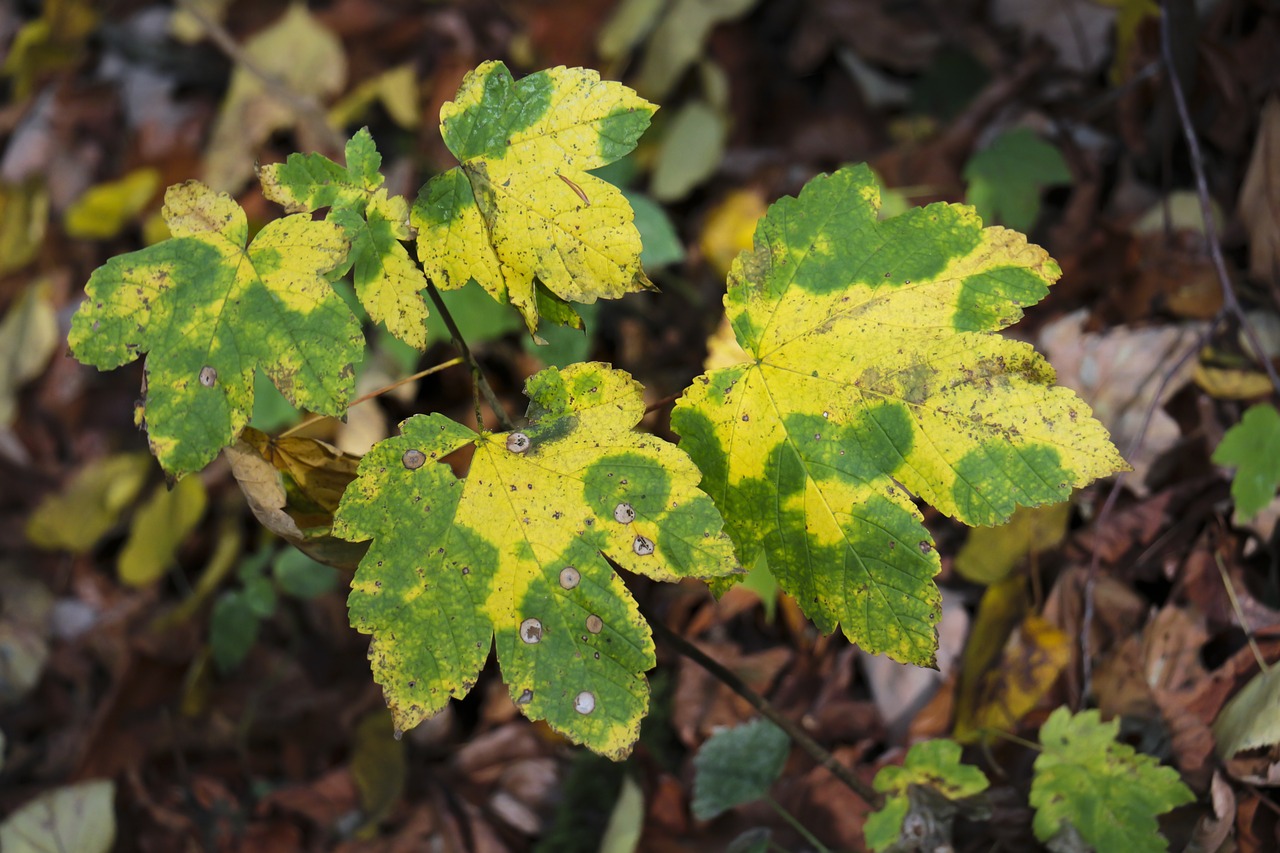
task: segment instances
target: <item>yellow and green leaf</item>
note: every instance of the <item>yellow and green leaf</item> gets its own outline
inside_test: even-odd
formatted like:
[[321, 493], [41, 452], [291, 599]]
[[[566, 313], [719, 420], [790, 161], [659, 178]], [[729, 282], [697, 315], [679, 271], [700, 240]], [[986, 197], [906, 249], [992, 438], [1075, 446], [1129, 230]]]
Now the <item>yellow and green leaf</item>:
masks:
[[[655, 664], [651, 632], [613, 564], [658, 580], [721, 576], [739, 569], [713, 502], [697, 488], [699, 471], [676, 446], [634, 430], [645, 409], [638, 385], [625, 373], [594, 362], [543, 371], [528, 380], [530, 424], [517, 433], [478, 433], [440, 415], [416, 416], [401, 423], [401, 435], [379, 442], [362, 460], [357, 480], [345, 491], [334, 525], [335, 534], [353, 541], [374, 540], [353, 581], [349, 604], [351, 625], [373, 637], [369, 653], [375, 678], [382, 686], [399, 730], [411, 728], [471, 689], [495, 639], [498, 658], [513, 699], [524, 713], [600, 753], [617, 758], [630, 752], [649, 701], [644, 672]], [[473, 453], [467, 478], [459, 480], [441, 459], [466, 447]]]
[[879, 191], [872, 172], [863, 165], [816, 178], [799, 195], [775, 203], [757, 228], [754, 249], [739, 256], [730, 274], [725, 310], [746, 356], [740, 363], [700, 376], [676, 407], [671, 423], [700, 469], [747, 566], [763, 551], [780, 585], [824, 632], [840, 626], [851, 641], [900, 661], [933, 664], [939, 615], [938, 556], [912, 495], [967, 524], [1001, 524], [1017, 507], [1064, 501], [1073, 488], [1127, 467], [1088, 408], [1069, 390], [1054, 386], [1054, 370], [1030, 346], [992, 333], [1017, 321], [1025, 307], [1041, 300], [1060, 273], [1052, 258], [1014, 231], [984, 227], [971, 207], [938, 203], [878, 222]]
[[167, 190], [163, 214], [173, 237], [144, 249], [113, 258], [93, 273], [86, 287], [87, 298], [73, 318], [69, 342], [75, 357], [102, 370], [120, 367], [147, 352], [145, 397], [142, 411], [153, 452], [168, 473], [178, 476], [200, 469], [242, 432], [252, 411], [254, 370], [263, 370], [293, 405], [326, 414], [341, 415], [354, 388], [354, 365], [362, 356], [363, 338], [359, 324], [323, 275], [344, 262], [349, 247], [340, 227], [302, 215], [287, 216], [265, 226], [249, 244], [246, 213], [229, 197], [192, 180]]
[[285, 163], [268, 165], [259, 170], [264, 195], [292, 213], [310, 212], [326, 207], [330, 209], [327, 220], [341, 226], [351, 246], [346, 265], [333, 271], [337, 276], [352, 268], [356, 294], [373, 320], [383, 323], [394, 336], [420, 350], [426, 349], [428, 312], [420, 292], [428, 285], [422, 270], [410, 258], [402, 242], [411, 239], [408, 202], [398, 196], [389, 196], [382, 186], [381, 157], [367, 128], [359, 130], [346, 145], [346, 168], [319, 154], [292, 154]]
[[656, 108], [620, 83], [602, 81], [595, 70], [557, 67], [514, 80], [503, 63], [490, 60], [467, 75], [454, 99], [440, 109], [443, 138], [461, 165], [434, 177], [422, 190], [410, 213], [413, 226], [418, 229], [418, 255], [427, 273], [441, 289], [460, 288], [473, 278], [500, 302], [515, 305], [532, 332], [549, 312], [538, 304], [537, 281], [555, 301], [591, 303], [600, 298], [614, 298], [650, 286], [639, 260], [641, 244], [630, 204], [616, 187], [586, 172], [617, 160], [632, 150]]

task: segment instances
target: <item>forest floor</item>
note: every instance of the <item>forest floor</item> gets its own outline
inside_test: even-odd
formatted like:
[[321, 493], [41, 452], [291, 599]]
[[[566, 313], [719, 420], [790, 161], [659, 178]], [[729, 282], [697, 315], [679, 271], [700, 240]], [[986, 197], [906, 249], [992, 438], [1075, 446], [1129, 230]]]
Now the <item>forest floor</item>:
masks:
[[[1232, 502], [1232, 472], [1210, 456], [1250, 404], [1278, 399], [1249, 335], [1275, 363], [1280, 343], [1280, 5], [1262, 0], [1166, 0], [1168, 46], [1191, 120], [1182, 121], [1162, 56], [1160, 7], [1149, 0], [919, 0], [621, 0], [335, 0], [308, 4], [313, 27], [272, 35], [289, 3], [204, 0], [183, 16], [144, 0], [15, 2], [1, 6], [0, 113], [0, 817], [76, 782], [110, 779], [117, 851], [686, 851], [723, 849], [748, 829], [769, 827], [775, 849], [863, 850], [867, 801], [797, 748], [771, 794], [812, 836], [808, 840], [763, 800], [702, 822], [691, 813], [694, 753], [716, 729], [756, 717], [753, 706], [659, 637], [651, 710], [638, 746], [624, 763], [596, 757], [518, 713], [492, 657], [469, 695], [397, 740], [366, 657], [369, 639], [347, 625], [346, 572], [324, 573], [260, 527], [225, 459], [211, 464], [174, 500], [135, 420], [143, 362], [102, 374], [71, 359], [65, 337], [93, 269], [156, 238], [164, 187], [197, 177], [237, 197], [256, 228], [281, 214], [252, 179], [255, 167], [303, 150], [340, 156], [342, 140], [364, 125], [378, 142], [389, 191], [406, 196], [453, 163], [436, 118], [470, 68], [502, 58], [517, 77], [554, 65], [594, 67], [662, 106], [637, 152], [609, 173], [636, 201], [654, 291], [599, 303], [586, 314], [587, 330], [533, 346], [514, 315], [479, 293], [452, 294], [450, 305], [506, 411], [524, 412], [523, 381], [545, 365], [597, 359], [631, 372], [653, 405], [643, 427], [670, 440], [670, 400], [703, 371], [730, 264], [768, 204], [847, 162], [871, 164], [890, 207], [966, 201], [1048, 249], [1063, 278], [1008, 334], [1036, 345], [1108, 428], [1134, 473], [1085, 488], [1060, 507], [1019, 513], [1007, 528], [972, 530], [922, 505], [942, 559], [943, 613], [937, 671], [894, 664], [816, 630], [793, 601], [758, 581], [715, 600], [702, 583], [659, 584], [627, 576], [643, 610], [726, 666], [867, 783], [918, 739], [959, 736], [991, 780], [989, 820], [957, 823], [956, 850], [1038, 850], [1028, 798], [1038, 728], [1056, 707], [1093, 708], [1121, 722], [1121, 740], [1175, 768], [1198, 799], [1161, 819], [1171, 849], [1280, 850], [1280, 701], [1259, 706], [1257, 749], [1224, 761], [1212, 726], [1224, 705], [1280, 653], [1280, 501], [1246, 517]], [[305, 433], [357, 456], [411, 414], [437, 411], [475, 425], [470, 373], [457, 365], [386, 393]], [[357, 380], [363, 394], [458, 355], [436, 319], [425, 354], [378, 336]], [[279, 434], [301, 417], [260, 381], [254, 426]], [[249, 617], [213, 618], [229, 595]]]

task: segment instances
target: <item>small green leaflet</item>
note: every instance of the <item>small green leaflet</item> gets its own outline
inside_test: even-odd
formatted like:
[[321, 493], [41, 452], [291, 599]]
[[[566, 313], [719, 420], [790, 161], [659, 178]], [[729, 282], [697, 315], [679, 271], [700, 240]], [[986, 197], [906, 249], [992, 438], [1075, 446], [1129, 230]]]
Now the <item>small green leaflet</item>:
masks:
[[1073, 716], [1065, 707], [1056, 709], [1040, 729], [1042, 751], [1035, 761], [1030, 803], [1037, 810], [1033, 826], [1037, 838], [1046, 843], [1068, 824], [1088, 843], [1100, 851], [1114, 850], [1129, 853], [1160, 853], [1167, 849], [1167, 841], [1159, 834], [1156, 816], [1196, 799], [1173, 768], [1161, 766], [1157, 760], [1116, 741], [1120, 722], [1102, 723], [1098, 710], [1087, 710]]
[[877, 773], [874, 782], [875, 789], [888, 795], [884, 807], [868, 816], [864, 831], [868, 846], [875, 851], [887, 850], [899, 841], [904, 820], [910, 809], [910, 790], [912, 786], [928, 787], [947, 799], [953, 801], [973, 796], [987, 789], [989, 782], [980, 769], [960, 763], [962, 748], [952, 740], [935, 739], [913, 744], [902, 766], [886, 766]]
[[[610, 560], [633, 572], [663, 581], [724, 575], [739, 570], [713, 502], [697, 488], [700, 472], [678, 447], [633, 429], [645, 411], [639, 386], [625, 373], [594, 362], [539, 372], [527, 382], [530, 423], [517, 432], [479, 434], [441, 415], [414, 416], [401, 424], [401, 435], [380, 442], [361, 460], [357, 479], [344, 492], [333, 533], [350, 541], [374, 540], [355, 576], [348, 604], [352, 626], [373, 636], [369, 653], [375, 679], [382, 685], [398, 729], [406, 731], [470, 690], [496, 637], [497, 656], [513, 699], [524, 713], [604, 755], [618, 759], [630, 752], [649, 701], [644, 672], [655, 664], [650, 630]], [[441, 459], [466, 447], [472, 452], [469, 474], [460, 480]]]
[[1073, 488], [1127, 467], [1085, 404], [1066, 388], [1054, 387], [1054, 370], [1028, 345], [991, 334], [1019, 320], [1023, 308], [1042, 299], [1060, 271], [1046, 253], [1012, 230], [984, 227], [970, 207], [938, 203], [877, 222], [878, 190], [872, 171], [860, 165], [812, 180], [799, 196], [777, 201], [756, 228], [754, 250], [738, 256], [730, 273], [725, 309], [747, 359], [698, 378], [675, 407], [671, 425], [705, 476], [704, 487], [720, 509], [746, 566], [763, 550], [782, 589], [791, 594], [820, 629], [829, 633], [839, 624], [851, 641], [900, 661], [931, 665], [936, 647], [938, 554], [911, 498], [912, 493], [965, 523], [991, 525], [1005, 521], [1016, 508], [1065, 500]]
[[1231, 492], [1240, 516], [1246, 521], [1251, 519], [1271, 502], [1280, 483], [1280, 413], [1270, 404], [1258, 404], [1247, 410], [1239, 423], [1227, 431], [1211, 458], [1215, 464], [1238, 468], [1232, 481]]
[[[291, 213], [310, 212], [327, 207], [331, 209], [326, 219], [342, 227], [351, 246], [347, 265], [354, 269], [353, 277], [356, 294], [373, 320], [383, 323], [394, 336], [420, 350], [425, 350], [427, 335], [425, 323], [428, 312], [420, 293], [428, 284], [422, 270], [412, 261], [401, 241], [410, 239], [408, 202], [398, 196], [389, 197], [382, 185], [381, 157], [367, 128], [359, 130], [346, 145], [346, 168], [319, 154], [291, 154], [285, 163], [263, 166], [259, 173], [264, 195]], [[346, 274], [346, 266], [334, 270], [334, 275]]]
[[640, 264], [641, 243], [630, 204], [616, 187], [586, 172], [613, 162], [632, 150], [656, 108], [619, 83], [602, 81], [595, 70], [559, 67], [532, 74], [516, 82], [502, 62], [489, 61], [467, 74], [455, 98], [441, 108], [441, 129], [446, 143], [461, 165], [433, 178], [421, 192], [411, 211], [411, 222], [418, 231], [418, 255], [427, 273], [442, 290], [460, 288], [473, 278], [497, 300], [517, 307], [531, 332], [537, 329], [540, 316], [558, 323], [578, 326], [568, 302], [590, 303], [601, 297], [614, 298], [650, 286]]
[[973, 205], [983, 220], [1000, 223], [1024, 232], [1033, 227], [1039, 214], [1041, 193], [1045, 187], [1070, 183], [1073, 175], [1057, 148], [1043, 140], [1028, 128], [1016, 128], [1000, 135], [991, 145], [974, 154], [965, 166], [963, 176], [969, 183], [966, 201]]
[[717, 731], [702, 746], [695, 757], [694, 797], [690, 808], [699, 820], [709, 820], [732, 808], [765, 797], [781, 773], [790, 749], [790, 741], [787, 735], [771, 721], [761, 718], [736, 727]]
[[266, 225], [246, 248], [248, 226], [244, 211], [228, 195], [216, 193], [197, 181], [169, 187], [162, 212], [173, 237], [141, 250], [114, 257], [93, 273], [86, 287], [87, 298], [73, 318], [69, 341], [74, 357], [103, 370], [119, 367], [148, 352], [143, 412], [153, 453], [167, 472], [176, 477], [200, 469], [242, 432], [252, 411], [254, 371], [261, 368], [293, 405], [327, 415], [342, 415], [354, 386], [354, 365], [361, 357], [364, 341], [359, 324], [323, 275], [343, 263], [349, 247], [340, 227], [302, 215], [287, 216]]

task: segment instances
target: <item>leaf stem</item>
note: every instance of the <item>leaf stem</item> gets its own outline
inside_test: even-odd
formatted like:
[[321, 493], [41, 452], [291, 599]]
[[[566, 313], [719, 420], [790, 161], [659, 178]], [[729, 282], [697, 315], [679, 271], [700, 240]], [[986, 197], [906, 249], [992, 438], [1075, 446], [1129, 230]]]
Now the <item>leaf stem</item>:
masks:
[[[363, 395], [352, 401], [348, 405], [348, 410], [403, 385], [463, 363], [464, 359], [460, 357], [456, 357], [403, 378]], [[326, 415], [312, 415], [281, 433], [277, 438], [285, 438], [312, 424], [330, 417]]]
[[832, 853], [827, 847], [793, 815], [771, 796], [766, 794], [763, 799], [774, 809], [776, 813], [796, 831], [809, 844], [819, 853]]
[[[475, 387], [491, 408], [503, 429], [509, 431], [514, 429], [514, 423], [499, 402], [482, 369], [460, 332], [451, 314], [434, 283], [428, 280], [427, 291], [449, 332], [455, 345], [471, 368]], [[483, 429], [483, 422], [479, 408], [479, 402], [477, 398], [477, 429]]]
[[648, 618], [653, 633], [674, 650], [693, 661], [740, 696], [778, 726], [801, 748], [864, 801], [878, 808], [882, 806], [882, 797], [869, 785], [858, 778], [796, 723], [782, 713], [764, 697], [753, 690], [734, 673], [687, 640], [667, 627], [660, 619]]

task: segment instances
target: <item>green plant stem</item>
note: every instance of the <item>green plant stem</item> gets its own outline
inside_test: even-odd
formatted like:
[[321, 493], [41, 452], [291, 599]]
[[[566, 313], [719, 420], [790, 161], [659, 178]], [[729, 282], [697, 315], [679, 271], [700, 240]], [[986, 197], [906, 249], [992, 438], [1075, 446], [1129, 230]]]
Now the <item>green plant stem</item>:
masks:
[[771, 796], [766, 794], [763, 799], [774, 809], [776, 813], [810, 844], [819, 853], [832, 853], [829, 849], [806, 828], [802, 823]]
[[783, 714], [764, 697], [754, 691], [733, 672], [709, 656], [695, 645], [670, 629], [659, 619], [646, 616], [654, 634], [679, 653], [693, 661], [744, 699], [785, 732], [790, 738], [816, 761], [867, 803], [879, 808], [883, 805], [881, 795], [857, 777], [811, 737], [796, 723]]
[[[503, 429], [509, 431], [515, 429], [514, 424], [497, 398], [486, 378], [480, 365], [465, 341], [434, 283], [428, 281], [427, 289], [429, 296], [439, 313], [454, 342], [471, 369], [475, 386], [493, 411]], [[483, 422], [477, 399], [477, 429], [483, 429]]]

